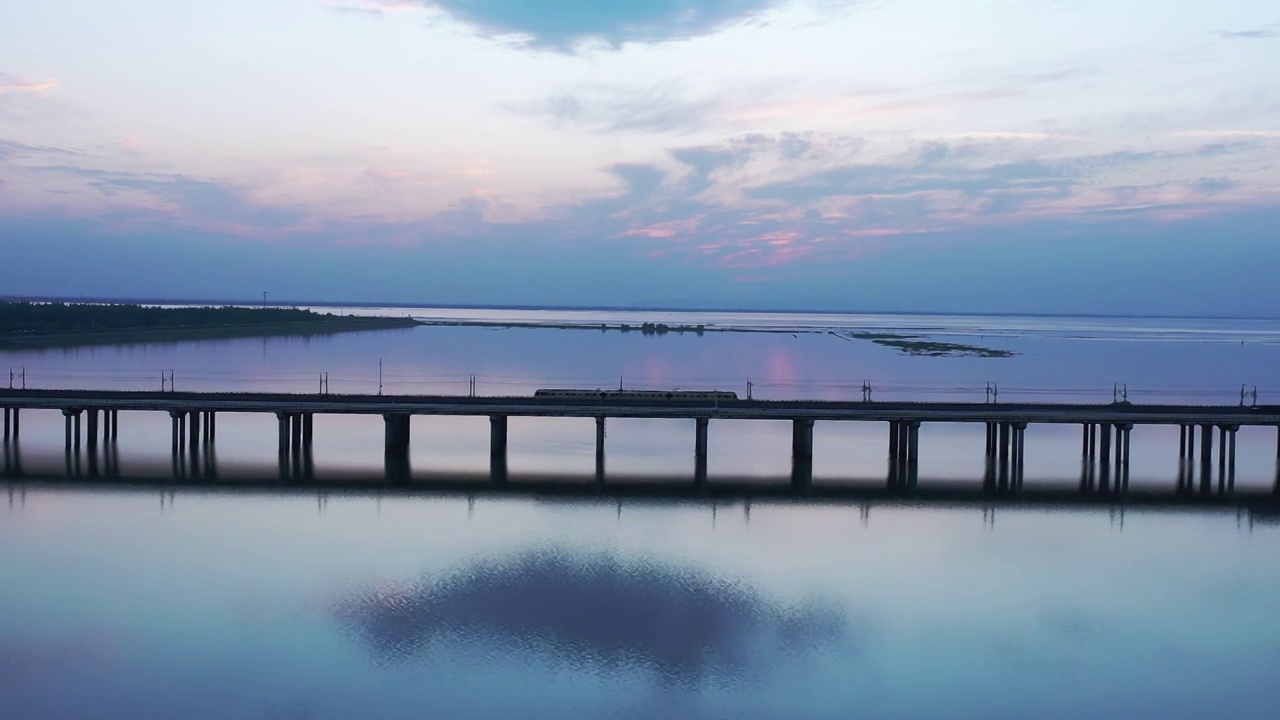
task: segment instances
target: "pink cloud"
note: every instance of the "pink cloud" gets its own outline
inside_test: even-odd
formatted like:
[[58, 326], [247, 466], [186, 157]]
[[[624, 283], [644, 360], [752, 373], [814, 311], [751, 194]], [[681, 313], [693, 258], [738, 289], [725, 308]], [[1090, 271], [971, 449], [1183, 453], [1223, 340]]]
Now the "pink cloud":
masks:
[[37, 82], [7, 81], [0, 78], [0, 95], [10, 92], [17, 92], [22, 91], [29, 92], [42, 93], [57, 87], [58, 83], [54, 80]]

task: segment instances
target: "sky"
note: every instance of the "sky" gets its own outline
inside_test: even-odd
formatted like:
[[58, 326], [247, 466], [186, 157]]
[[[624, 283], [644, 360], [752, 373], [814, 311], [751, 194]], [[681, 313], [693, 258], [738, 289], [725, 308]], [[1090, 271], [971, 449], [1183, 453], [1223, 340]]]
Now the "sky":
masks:
[[1203, 3], [1144, 0], [540, 0], [229, 0], [187, 4], [163, 0], [0, 0], [0, 295], [235, 300], [269, 297], [301, 301], [780, 309], [1280, 316], [1280, 9], [1261, 0]]

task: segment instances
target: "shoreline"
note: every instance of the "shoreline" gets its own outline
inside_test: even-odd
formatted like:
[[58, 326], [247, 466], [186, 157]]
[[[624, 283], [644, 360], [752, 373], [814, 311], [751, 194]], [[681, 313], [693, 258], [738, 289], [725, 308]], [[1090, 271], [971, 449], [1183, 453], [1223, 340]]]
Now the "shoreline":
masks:
[[420, 321], [410, 318], [347, 316], [296, 322], [225, 325], [124, 328], [107, 330], [56, 332], [26, 335], [0, 335], [0, 351], [32, 349], [43, 349], [122, 344], [140, 344], [154, 342], [174, 342], [261, 337], [309, 337], [351, 332], [409, 328], [424, 325]]

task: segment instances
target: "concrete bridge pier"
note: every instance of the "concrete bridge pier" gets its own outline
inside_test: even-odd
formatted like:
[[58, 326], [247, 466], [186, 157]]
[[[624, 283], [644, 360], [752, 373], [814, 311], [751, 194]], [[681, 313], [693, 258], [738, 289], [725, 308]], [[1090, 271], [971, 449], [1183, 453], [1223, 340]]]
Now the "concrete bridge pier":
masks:
[[1011, 425], [1007, 422], [1000, 422], [998, 430], [998, 476], [997, 481], [998, 489], [1003, 490], [1008, 488], [1010, 476]]
[[288, 482], [294, 473], [293, 469], [295, 465], [292, 451], [294, 447], [293, 434], [294, 417], [292, 413], [279, 410], [276, 414], [278, 429], [278, 459], [279, 473], [281, 482]]
[[1218, 425], [1219, 434], [1218, 469], [1218, 494], [1222, 495], [1226, 493], [1227, 476], [1228, 432], [1226, 425]]
[[490, 474], [493, 481], [501, 483], [506, 481], [508, 476], [507, 453], [508, 439], [508, 416], [499, 414], [490, 415]]
[[18, 426], [19, 412], [20, 408], [5, 406], [3, 413], [3, 440], [6, 441], [12, 440], [16, 441], [18, 437]]
[[190, 474], [194, 477], [199, 477], [201, 468], [200, 456], [202, 424], [202, 412], [195, 410], [191, 410], [186, 413], [189, 424], [188, 433], [188, 446], [186, 460], [190, 470]]
[[96, 477], [98, 474], [98, 445], [99, 411], [97, 408], [89, 408], [86, 410], [87, 424], [87, 459], [88, 473], [90, 477]]
[[1184, 462], [1185, 470], [1185, 490], [1188, 492], [1193, 492], [1195, 488], [1196, 462], [1196, 426], [1193, 424], [1187, 424], [1187, 455]]
[[695, 422], [695, 483], [697, 487], [705, 489], [708, 484], [708, 439], [709, 417], [696, 417]]
[[1013, 465], [1012, 470], [1011, 487], [1013, 491], [1017, 492], [1021, 490], [1023, 485], [1025, 461], [1025, 431], [1028, 423], [1015, 421], [1012, 425]]
[[182, 412], [175, 410], [169, 412], [171, 419], [171, 451], [176, 458], [183, 440], [182, 435]]
[[89, 408], [86, 410], [87, 422], [87, 446], [88, 450], [91, 454], [96, 453], [98, 442], [99, 416], [99, 410], [96, 408]]
[[1120, 423], [1115, 425], [1116, 433], [1116, 455], [1115, 459], [1116, 475], [1116, 489], [1120, 492], [1127, 492], [1129, 487], [1129, 467], [1130, 437], [1133, 425], [1129, 423]]
[[985, 422], [984, 481], [984, 491], [990, 492], [995, 490], [995, 464], [997, 439], [996, 432], [996, 423], [990, 422]]
[[1188, 482], [1186, 475], [1188, 450], [1191, 443], [1189, 436], [1188, 427], [1185, 423], [1179, 423], [1179, 451], [1178, 460], [1177, 491], [1181, 492], [1185, 489]]
[[384, 414], [385, 434], [384, 451], [385, 461], [384, 471], [389, 480], [395, 482], [407, 482], [410, 476], [409, 446], [410, 442], [410, 414]]
[[1103, 493], [1110, 492], [1112, 471], [1111, 461], [1113, 433], [1113, 425], [1109, 423], [1104, 423], [1099, 426], [1100, 440], [1098, 450], [1099, 475], [1098, 484], [1099, 491]]
[[309, 448], [313, 446], [314, 428], [314, 413], [303, 413], [301, 416], [301, 443], [304, 448]]
[[290, 413], [289, 424], [290, 422], [290, 450], [295, 457], [299, 455], [303, 446], [304, 436], [303, 420], [302, 413]]
[[892, 490], [897, 488], [900, 483], [903, 472], [902, 467], [902, 437], [903, 423], [896, 421], [889, 421], [889, 445], [888, 449], [889, 463], [887, 486]]
[[605, 478], [605, 458], [606, 418], [598, 415], [595, 419], [595, 481], [599, 486], [603, 486]]
[[1228, 448], [1227, 477], [1227, 493], [1234, 494], [1235, 487], [1236, 446], [1236, 436], [1239, 426], [1233, 425], [1227, 425], [1228, 438], [1227, 436]]
[[811, 488], [812, 480], [813, 448], [813, 435], [814, 419], [793, 419], [792, 423], [793, 428], [791, 486], [793, 491], [807, 491]]
[[290, 424], [289, 414], [285, 412], [276, 412], [278, 424], [278, 452], [282, 455], [287, 454], [290, 444], [290, 431], [289, 422]]
[[201, 412], [192, 410], [187, 413], [190, 425], [188, 438], [190, 451], [193, 453], [199, 448], [201, 436]]
[[914, 420], [907, 423], [906, 434], [907, 445], [906, 454], [906, 475], [905, 480], [907, 489], [914, 490], [918, 484], [918, 454], [920, 421]]
[[[69, 409], [63, 410], [65, 428], [64, 433], [64, 449], [67, 454], [71, 453], [73, 449], [73, 442], [76, 438], [79, 432], [73, 428], [78, 428], [79, 414], [79, 410]], [[74, 446], [78, 451], [78, 442], [74, 442]]]
[[1212, 488], [1212, 463], [1213, 441], [1212, 425], [1203, 423], [1200, 427], [1201, 441], [1200, 476], [1200, 493], [1205, 494], [1210, 493]]

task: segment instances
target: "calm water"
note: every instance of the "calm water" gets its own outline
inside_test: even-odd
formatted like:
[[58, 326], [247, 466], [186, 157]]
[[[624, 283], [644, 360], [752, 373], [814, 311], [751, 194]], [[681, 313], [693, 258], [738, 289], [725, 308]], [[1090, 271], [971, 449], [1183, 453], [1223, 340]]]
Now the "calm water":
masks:
[[[1280, 527], [1248, 514], [829, 507], [782, 505], [661, 505], [316, 494], [209, 493], [191, 489], [82, 491], [11, 481], [0, 517], [0, 718], [26, 718], [957, 717], [1271, 718], [1280, 716], [1273, 671], [1280, 665]], [[718, 334], [651, 337], [613, 332], [439, 327], [305, 339], [259, 339], [36, 351], [0, 355], [0, 367], [26, 368], [28, 387], [153, 387], [172, 368], [180, 389], [314, 390], [327, 371], [331, 392], [377, 391], [381, 359], [383, 392], [466, 392], [473, 374], [480, 394], [517, 394], [561, 386], [718, 387], [762, 397], [859, 397], [867, 380], [879, 398], [983, 399], [986, 382], [999, 383], [1002, 399], [1111, 400], [1114, 383], [1127, 383], [1131, 400], [1238, 403], [1240, 385], [1258, 386], [1259, 402], [1277, 403], [1280, 323], [891, 316], [584, 315], [568, 318], [581, 324], [652, 321], [730, 326], [892, 329], [1016, 351], [1012, 359], [923, 358], [823, 334]], [[693, 422], [632, 420], [609, 422], [607, 448], [610, 476], [691, 476]], [[511, 473], [591, 474], [594, 460], [594, 424], [577, 419], [512, 419]], [[714, 477], [782, 477], [789, 468], [790, 430], [780, 423], [712, 422], [710, 469]], [[487, 419], [414, 418], [412, 452], [414, 477], [483, 470], [487, 461]], [[877, 425], [818, 423], [814, 473], [825, 480], [872, 480], [884, 474], [886, 429]], [[319, 417], [314, 460], [321, 480], [381, 470], [381, 420]], [[921, 435], [921, 483], [977, 483], [981, 474], [981, 428], [925, 425]], [[218, 464], [223, 474], [274, 467], [275, 418], [225, 413], [219, 417]], [[163, 475], [169, 466], [169, 419], [155, 414], [121, 413], [119, 455], [123, 474]], [[1080, 472], [1077, 428], [1031, 427], [1027, 437], [1027, 483], [1073, 482]], [[62, 417], [56, 413], [24, 412], [21, 457], [28, 474], [55, 476], [62, 472]], [[1133, 434], [1133, 484], [1172, 486], [1176, 471], [1177, 432], [1139, 427]], [[1276, 482], [1275, 430], [1241, 430], [1238, 485], [1263, 492]], [[420, 316], [457, 317], [458, 311], [415, 311]]]

